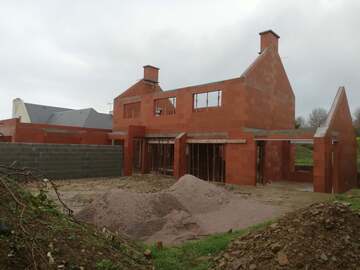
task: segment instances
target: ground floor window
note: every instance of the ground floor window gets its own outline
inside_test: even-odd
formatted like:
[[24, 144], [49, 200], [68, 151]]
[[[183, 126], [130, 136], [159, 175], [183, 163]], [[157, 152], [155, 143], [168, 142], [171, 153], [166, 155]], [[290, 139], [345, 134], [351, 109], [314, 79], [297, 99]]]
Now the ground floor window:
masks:
[[225, 182], [225, 148], [224, 144], [212, 144], [196, 143], [194, 144], [188, 144], [186, 149], [187, 165], [187, 173], [191, 174], [195, 176], [204, 180], [212, 181]]

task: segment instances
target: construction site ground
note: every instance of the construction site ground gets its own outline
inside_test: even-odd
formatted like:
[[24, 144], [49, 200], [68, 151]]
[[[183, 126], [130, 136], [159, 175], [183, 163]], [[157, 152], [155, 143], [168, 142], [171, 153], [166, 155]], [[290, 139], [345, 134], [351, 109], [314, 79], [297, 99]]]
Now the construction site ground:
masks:
[[[82, 220], [96, 225], [100, 227], [106, 227], [127, 234], [132, 238], [150, 243], [161, 241], [165, 244], [178, 244], [191, 239], [197, 239], [210, 234], [240, 229], [271, 219], [277, 218], [288, 212], [305, 207], [313, 203], [329, 200], [332, 196], [328, 194], [316, 193], [312, 192], [312, 185], [307, 183], [275, 182], [267, 185], [247, 186], [226, 185], [202, 181], [194, 177], [187, 176], [180, 186], [173, 177], [149, 174], [147, 175], [136, 175], [129, 177], [98, 178], [55, 181], [62, 199]], [[49, 189], [50, 196], [54, 197], [55, 193]]]

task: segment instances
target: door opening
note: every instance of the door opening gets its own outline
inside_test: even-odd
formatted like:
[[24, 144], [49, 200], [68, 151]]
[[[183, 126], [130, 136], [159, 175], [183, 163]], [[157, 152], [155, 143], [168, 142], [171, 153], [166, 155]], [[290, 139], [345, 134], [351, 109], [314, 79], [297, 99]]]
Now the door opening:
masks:
[[204, 180], [210, 181], [225, 182], [225, 145], [223, 144], [192, 143], [187, 145], [186, 155], [187, 157], [187, 173], [191, 174], [195, 176]]

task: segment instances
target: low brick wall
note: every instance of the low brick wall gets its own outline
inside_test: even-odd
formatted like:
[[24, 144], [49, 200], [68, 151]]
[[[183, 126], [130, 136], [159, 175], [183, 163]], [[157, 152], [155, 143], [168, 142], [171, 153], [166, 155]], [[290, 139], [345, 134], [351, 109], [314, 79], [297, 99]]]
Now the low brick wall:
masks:
[[122, 146], [118, 145], [114, 146], [110, 145], [85, 145], [63, 144], [41, 144], [19, 143], [6, 143], [0, 142], [0, 163], [9, 164], [16, 160], [19, 167], [29, 167], [41, 170], [45, 174], [49, 177], [55, 179], [66, 179], [91, 177], [112, 176], [118, 176], [122, 175], [122, 162], [123, 151]]

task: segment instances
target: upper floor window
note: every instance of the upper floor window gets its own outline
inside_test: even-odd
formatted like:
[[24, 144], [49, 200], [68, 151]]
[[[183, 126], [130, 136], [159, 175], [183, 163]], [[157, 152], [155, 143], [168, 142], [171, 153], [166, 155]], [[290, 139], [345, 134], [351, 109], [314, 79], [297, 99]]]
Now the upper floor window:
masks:
[[168, 97], [170, 98], [166, 98], [156, 99], [154, 105], [154, 112], [155, 116], [170, 115], [174, 115], [176, 111], [176, 97]]
[[222, 92], [221, 90], [217, 90], [215, 91], [206, 92], [200, 93], [196, 93], [193, 95], [194, 105], [193, 104], [194, 109], [208, 108], [211, 107], [219, 107], [221, 106], [222, 98]]
[[124, 104], [124, 110], [123, 114], [124, 118], [136, 118], [140, 116], [141, 102], [134, 102], [132, 103]]

